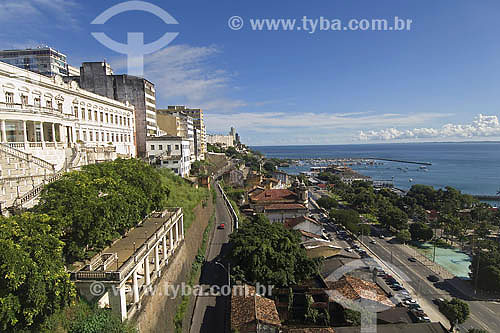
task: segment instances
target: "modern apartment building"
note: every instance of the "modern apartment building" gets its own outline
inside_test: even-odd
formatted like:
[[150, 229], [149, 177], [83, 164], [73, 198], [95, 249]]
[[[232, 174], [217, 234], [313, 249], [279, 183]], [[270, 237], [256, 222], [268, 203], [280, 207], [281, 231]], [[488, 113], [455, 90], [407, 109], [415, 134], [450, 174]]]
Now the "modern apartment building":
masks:
[[79, 87], [75, 81], [65, 83], [61, 76], [48, 77], [7, 64], [0, 62], [0, 203], [3, 209], [21, 200], [26, 193], [40, 188], [43, 184], [64, 171], [84, 165], [121, 157], [132, 157], [136, 155], [136, 148], [134, 142], [134, 107], [128, 103], [124, 103], [92, 93]]
[[39, 47], [41, 48], [29, 49], [7, 50], [0, 51], [0, 61], [10, 64], [17, 67], [51, 77], [56, 75], [69, 76], [71, 69], [67, 62], [67, 57], [62, 53], [49, 47]]
[[195, 140], [195, 129], [193, 119], [192, 117], [181, 111], [174, 111], [166, 109], [157, 109], [157, 122], [159, 129], [166, 132], [167, 134], [182, 137], [187, 139], [190, 141], [191, 161], [192, 163], [197, 160], [199, 160], [199, 156], [201, 155], [201, 148], [196, 145], [197, 140]]
[[156, 94], [154, 84], [144, 78], [127, 75], [115, 75], [107, 62], [84, 62], [80, 69], [80, 77], [73, 76], [69, 78], [78, 82], [81, 87], [94, 93], [103, 96], [122, 102], [127, 101], [135, 107], [135, 119], [137, 155], [141, 157], [146, 157], [146, 137], [157, 135], [156, 108]]
[[159, 167], [168, 168], [181, 177], [185, 177], [189, 176], [191, 165], [190, 141], [185, 138], [176, 136], [166, 135], [165, 136], [149, 137], [147, 139], [147, 153], [150, 161]]
[[204, 155], [205, 155], [207, 151], [207, 147], [206, 143], [207, 141], [206, 132], [206, 128], [204, 123], [203, 114], [203, 109], [192, 109], [185, 106], [168, 106], [167, 111], [180, 111], [192, 117], [193, 119], [194, 128], [198, 129], [199, 135], [197, 139], [199, 143], [200, 147], [200, 159], [204, 159]]

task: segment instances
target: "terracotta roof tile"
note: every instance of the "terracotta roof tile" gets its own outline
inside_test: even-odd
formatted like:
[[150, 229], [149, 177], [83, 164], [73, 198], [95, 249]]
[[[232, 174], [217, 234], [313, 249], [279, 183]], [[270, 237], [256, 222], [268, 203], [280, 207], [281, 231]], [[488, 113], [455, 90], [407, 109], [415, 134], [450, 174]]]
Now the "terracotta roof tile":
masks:
[[305, 216], [298, 216], [300, 217], [290, 218], [286, 218], [284, 224], [285, 228], [290, 229], [294, 228], [296, 226], [301, 223], [306, 221], [317, 224], [317, 225], [321, 225], [319, 222], [309, 217]]
[[231, 299], [231, 329], [237, 329], [256, 320], [262, 323], [275, 326], [281, 326], [281, 324], [277, 310], [274, 301], [256, 294], [254, 286], [244, 286], [247, 292], [246, 295], [241, 295], [237, 292], [233, 292]]
[[287, 189], [268, 189], [252, 197], [252, 200], [256, 202], [276, 201], [285, 202], [294, 202], [298, 200], [297, 195], [293, 192]]
[[265, 210], [267, 211], [276, 210], [305, 210], [307, 209], [304, 205], [295, 203], [288, 203], [284, 204], [272, 204], [265, 206]]
[[[376, 283], [365, 281], [364, 280], [349, 276], [343, 276], [339, 281], [327, 281], [328, 289], [338, 292], [342, 296], [353, 301], [364, 299], [374, 301], [393, 308], [395, 306], [388, 298], [385, 293]], [[331, 300], [335, 301], [335, 295], [330, 293], [329, 292]]]

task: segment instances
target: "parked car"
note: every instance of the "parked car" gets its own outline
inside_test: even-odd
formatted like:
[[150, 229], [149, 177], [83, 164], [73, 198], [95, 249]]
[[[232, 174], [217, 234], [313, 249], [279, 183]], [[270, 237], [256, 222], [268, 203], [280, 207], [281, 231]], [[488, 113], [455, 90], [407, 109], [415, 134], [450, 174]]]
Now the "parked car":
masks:
[[435, 283], [436, 282], [440, 281], [440, 278], [435, 275], [430, 275], [426, 278], [430, 281]]
[[419, 320], [417, 321], [424, 322], [431, 322], [430, 318], [426, 316], [420, 316], [416, 318]]
[[413, 257], [411, 257], [407, 259], [409, 260], [407, 261], [413, 262], [417, 262], [417, 259]]

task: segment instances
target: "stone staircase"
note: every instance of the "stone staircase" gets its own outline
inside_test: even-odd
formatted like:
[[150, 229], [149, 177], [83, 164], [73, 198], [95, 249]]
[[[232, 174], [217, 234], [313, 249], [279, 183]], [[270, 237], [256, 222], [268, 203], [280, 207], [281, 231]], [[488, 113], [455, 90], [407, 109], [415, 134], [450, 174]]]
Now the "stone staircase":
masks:
[[19, 150], [11, 147], [5, 144], [0, 144], [0, 208], [2, 214], [6, 213], [7, 208], [14, 206], [21, 206], [31, 200], [39, 194], [43, 185], [49, 181], [53, 181], [55, 176], [59, 174], [55, 172], [55, 166], [48, 162]]

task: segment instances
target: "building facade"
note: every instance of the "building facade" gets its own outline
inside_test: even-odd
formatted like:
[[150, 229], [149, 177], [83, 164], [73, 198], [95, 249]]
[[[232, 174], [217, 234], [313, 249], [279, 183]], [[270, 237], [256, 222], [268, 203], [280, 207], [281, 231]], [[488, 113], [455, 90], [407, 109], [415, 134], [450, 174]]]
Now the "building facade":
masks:
[[0, 51], [0, 61], [10, 64], [19, 68], [45, 75], [51, 77], [57, 75], [66, 76], [70, 75], [70, 67], [67, 62], [67, 56], [49, 47], [39, 47], [41, 48], [29, 49], [7, 50]]
[[230, 135], [210, 134], [208, 135], [207, 136], [207, 143], [210, 144], [215, 145], [219, 145], [223, 147], [234, 147], [235, 143], [234, 136]]
[[176, 174], [182, 177], [186, 177], [189, 176], [191, 165], [190, 141], [182, 137], [165, 135], [166, 136], [148, 137], [147, 140], [147, 153], [150, 161], [159, 167], [172, 169], [171, 170]]
[[199, 159], [204, 159], [204, 157], [207, 152], [207, 137], [205, 123], [204, 125], [203, 110], [201, 109], [192, 109], [185, 106], [168, 106], [167, 111], [180, 111], [184, 113], [193, 118], [193, 122], [194, 128], [198, 130], [197, 137], [197, 142], [200, 148], [200, 155]]
[[135, 121], [136, 135], [135, 139], [138, 156], [145, 157], [147, 152], [146, 145], [146, 137], [157, 135], [156, 108], [156, 93], [154, 84], [143, 78], [129, 75], [114, 75], [110, 66], [105, 62], [84, 62], [80, 69], [80, 77], [73, 76], [69, 78], [78, 82], [81, 87], [94, 93], [103, 96], [122, 102], [128, 102], [134, 106], [135, 110]]
[[87, 164], [123, 157], [127, 158], [135, 156], [134, 131], [134, 107], [127, 103], [123, 103], [97, 95], [80, 88], [76, 82], [65, 83], [61, 76], [47, 77], [0, 62], [0, 201], [3, 207], [9, 206], [13, 201], [42, 183], [56, 173]]
[[191, 163], [199, 159], [200, 153], [199, 147], [195, 143], [195, 131], [193, 119], [192, 117], [180, 111], [174, 111], [162, 109], [157, 109], [157, 122], [159, 129], [165, 132], [169, 135], [177, 136], [182, 137], [190, 141]]

